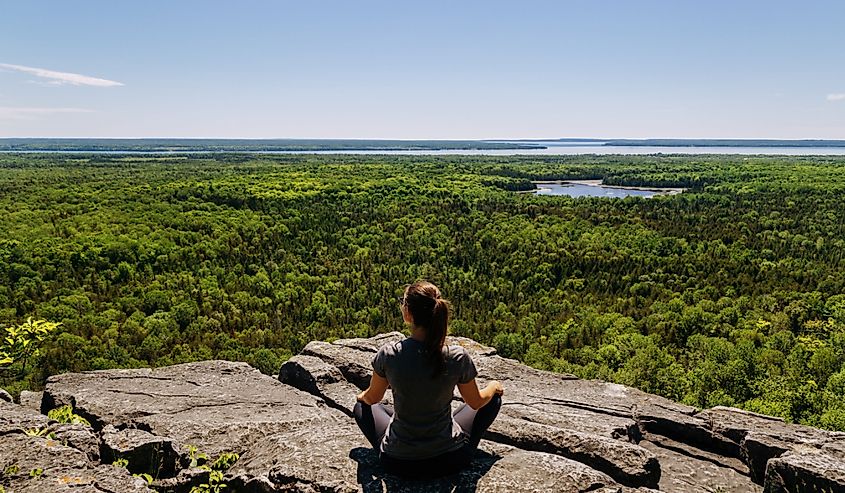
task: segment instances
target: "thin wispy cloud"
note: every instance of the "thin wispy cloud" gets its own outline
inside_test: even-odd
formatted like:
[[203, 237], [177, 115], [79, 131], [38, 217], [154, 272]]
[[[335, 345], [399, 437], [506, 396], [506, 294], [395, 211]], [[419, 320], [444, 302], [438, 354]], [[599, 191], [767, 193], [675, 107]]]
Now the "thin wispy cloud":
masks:
[[829, 101], [845, 101], [845, 93], [831, 93], [833, 94], [828, 94], [826, 99]]
[[4, 107], [0, 106], [0, 121], [5, 120], [33, 120], [49, 116], [60, 114], [68, 114], [93, 113], [93, 110], [81, 108], [63, 107]]
[[30, 74], [43, 79], [47, 79], [47, 83], [53, 85], [67, 85], [84, 86], [107, 87], [123, 86], [124, 84], [120, 82], [73, 73], [53, 71], [45, 69], [4, 63], [0, 63], [0, 69], [25, 73]]

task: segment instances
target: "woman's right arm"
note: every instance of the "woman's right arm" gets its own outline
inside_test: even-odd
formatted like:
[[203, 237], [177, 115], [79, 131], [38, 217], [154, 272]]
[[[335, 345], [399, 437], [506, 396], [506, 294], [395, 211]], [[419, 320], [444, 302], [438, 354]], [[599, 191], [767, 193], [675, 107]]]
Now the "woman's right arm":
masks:
[[358, 394], [357, 399], [359, 401], [369, 405], [373, 405], [381, 401], [389, 385], [388, 380], [374, 372], [373, 373], [369, 387], [365, 390]]
[[475, 378], [465, 384], [458, 384], [458, 389], [465, 403], [474, 410], [478, 410], [490, 402], [494, 396], [503, 394], [503, 389], [502, 384], [498, 381], [490, 381], [484, 389], [480, 391]]

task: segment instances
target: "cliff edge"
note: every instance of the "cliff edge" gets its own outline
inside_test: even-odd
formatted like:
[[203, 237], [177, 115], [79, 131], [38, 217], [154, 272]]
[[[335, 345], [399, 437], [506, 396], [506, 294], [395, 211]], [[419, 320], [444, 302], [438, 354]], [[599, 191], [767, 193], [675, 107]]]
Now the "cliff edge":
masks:
[[[466, 346], [477, 364], [480, 385], [490, 378], [502, 381], [506, 388], [501, 414], [485, 436], [472, 466], [457, 476], [422, 482], [404, 481], [385, 473], [350, 415], [357, 391], [368, 384], [371, 359], [381, 345], [404, 338], [399, 332], [369, 338], [310, 343], [282, 366], [277, 379], [262, 374], [244, 363], [209, 361], [152, 369], [109, 370], [51, 376], [40, 400], [28, 393], [23, 406], [0, 400], [0, 483], [8, 492], [88, 491], [95, 492], [188, 491], [194, 486], [211, 483], [208, 469], [195, 467], [207, 458], [209, 464], [226, 452], [239, 454], [223, 475], [230, 491], [258, 492], [547, 491], [667, 491], [776, 492], [845, 491], [845, 434], [785, 423], [778, 419], [729, 408], [715, 408], [701, 411], [629, 387], [540, 371], [496, 355], [494, 349], [465, 338], [449, 338], [448, 343]], [[59, 424], [43, 415], [66, 404], [92, 426]], [[109, 465], [115, 460], [124, 462], [125, 468]], [[151, 474], [147, 479], [129, 473]]]

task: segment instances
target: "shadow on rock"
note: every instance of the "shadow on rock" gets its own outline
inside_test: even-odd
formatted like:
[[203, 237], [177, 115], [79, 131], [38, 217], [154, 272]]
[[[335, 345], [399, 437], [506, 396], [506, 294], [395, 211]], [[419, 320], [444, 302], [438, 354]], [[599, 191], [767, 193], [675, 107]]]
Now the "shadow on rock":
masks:
[[357, 480], [364, 493], [393, 493], [424, 492], [440, 492], [471, 493], [477, 491], [479, 481], [501, 457], [486, 452], [482, 450], [478, 450], [469, 466], [459, 473], [434, 479], [424, 480], [414, 480], [404, 479], [386, 472], [384, 468], [379, 461], [375, 451], [370, 448], [356, 447], [350, 451], [349, 457], [357, 463]]

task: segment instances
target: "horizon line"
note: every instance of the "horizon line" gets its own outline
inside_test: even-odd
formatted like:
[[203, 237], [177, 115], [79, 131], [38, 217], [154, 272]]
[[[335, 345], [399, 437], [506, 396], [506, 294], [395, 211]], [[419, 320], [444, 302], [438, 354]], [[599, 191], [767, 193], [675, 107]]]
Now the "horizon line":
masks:
[[7, 137], [0, 135], [0, 140], [146, 140], [243, 140], [266, 141], [305, 140], [320, 141], [406, 141], [410, 142], [431, 141], [508, 142], [544, 142], [567, 141], [599, 142], [614, 141], [648, 141], [652, 140], [671, 141], [768, 141], [776, 142], [791, 141], [817, 141], [821, 142], [840, 141], [845, 141], [845, 137], [841, 138], [817, 138], [811, 137], [789, 138], [754, 137], [564, 137], [544, 138], [530, 137], [508, 138], [400, 138], [378, 137], [183, 137], [179, 136], [133, 137], [79, 137], [75, 136], [67, 137], [17, 136]]

